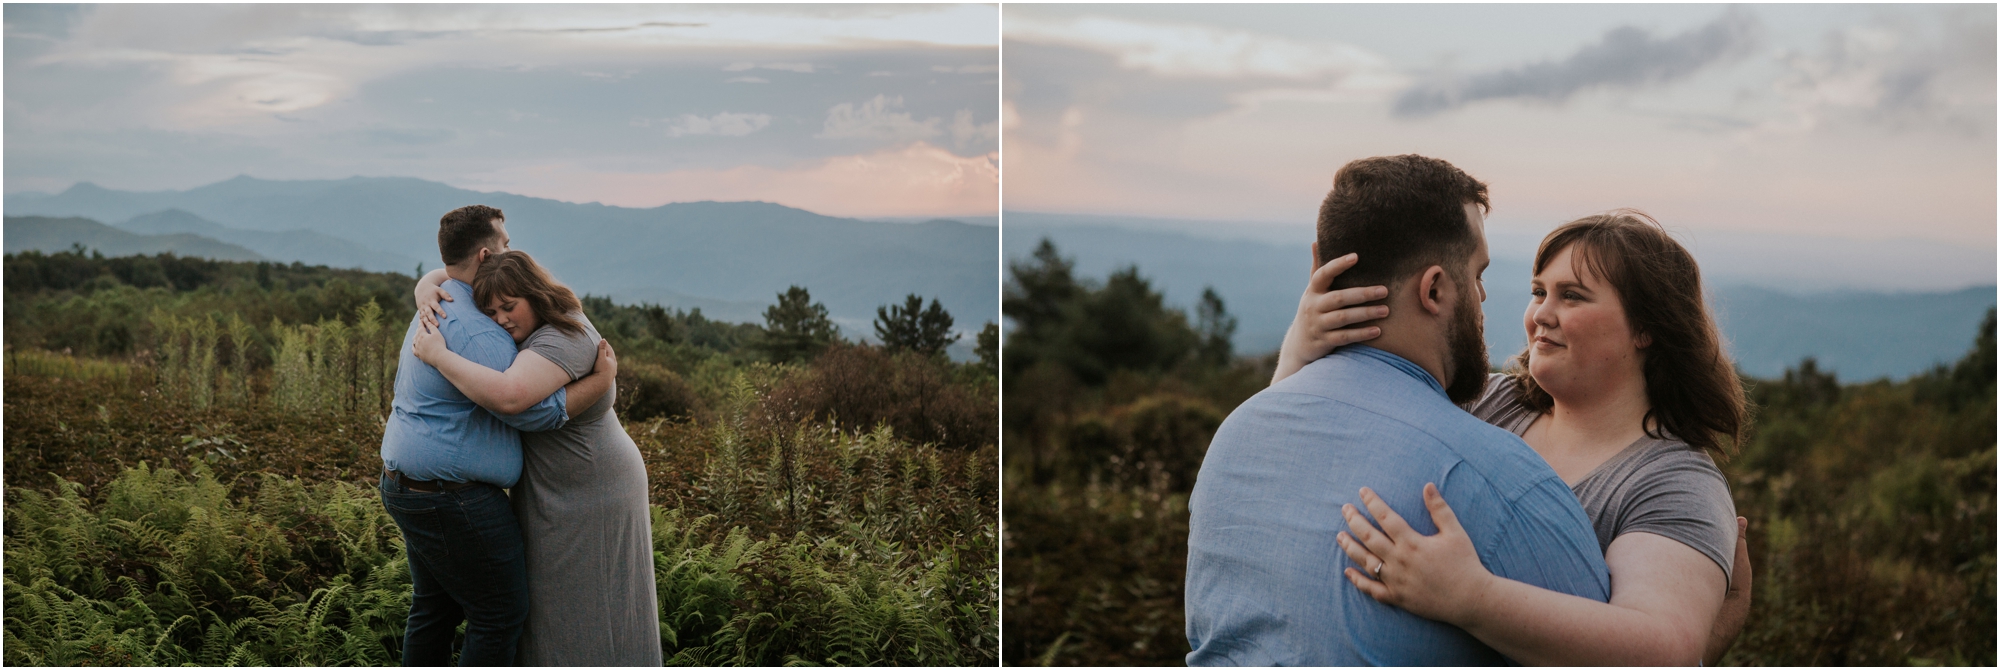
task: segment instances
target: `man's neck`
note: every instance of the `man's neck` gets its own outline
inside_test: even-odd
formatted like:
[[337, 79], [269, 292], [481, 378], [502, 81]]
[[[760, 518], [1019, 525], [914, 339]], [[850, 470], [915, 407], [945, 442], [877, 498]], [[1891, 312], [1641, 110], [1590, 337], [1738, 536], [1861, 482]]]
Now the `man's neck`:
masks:
[[477, 266], [473, 265], [449, 265], [445, 267], [448, 278], [458, 280], [467, 284], [471, 284], [474, 277], [476, 276]]
[[1442, 386], [1452, 386], [1452, 381], [1444, 377], [1444, 347], [1436, 336], [1409, 327], [1415, 324], [1388, 324], [1384, 323], [1381, 337], [1361, 343], [1399, 356], [1421, 368]]
[[1434, 341], [1427, 346], [1420, 342], [1415, 333], [1403, 333], [1401, 337], [1394, 337], [1385, 329], [1384, 334], [1376, 339], [1361, 343], [1401, 357], [1417, 365], [1426, 371], [1442, 386], [1449, 386], [1450, 380], [1445, 376], [1443, 367], [1444, 361], [1440, 353], [1440, 349]]

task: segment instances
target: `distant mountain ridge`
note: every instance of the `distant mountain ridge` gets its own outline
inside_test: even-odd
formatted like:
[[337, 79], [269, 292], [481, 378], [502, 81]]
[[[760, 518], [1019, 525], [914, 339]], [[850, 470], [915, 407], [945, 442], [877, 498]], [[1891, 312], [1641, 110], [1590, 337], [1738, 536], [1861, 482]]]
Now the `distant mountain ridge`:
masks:
[[[80, 183], [58, 194], [8, 194], [5, 205], [7, 215], [81, 216], [100, 221], [122, 221], [141, 230], [196, 230], [200, 225], [173, 209], [222, 228], [212, 234], [289, 262], [316, 253], [368, 267], [407, 272], [419, 261], [436, 268], [436, 226], [441, 214], [466, 204], [486, 204], [504, 210], [514, 247], [528, 252], [579, 292], [610, 296], [622, 302], [654, 301], [669, 295], [721, 305], [767, 305], [791, 284], [804, 285], [843, 324], [866, 324], [880, 305], [895, 303], [910, 293], [940, 300], [967, 338], [998, 313], [998, 241], [994, 228], [943, 220], [902, 224], [832, 217], [766, 202], [691, 202], [643, 209], [572, 203], [503, 193], [475, 192], [421, 179], [356, 177], [342, 180], [272, 181], [242, 176], [185, 191], [129, 192]], [[313, 248], [312, 236], [343, 242]]]
[[6, 216], [5, 220], [4, 253], [19, 253], [32, 250], [47, 253], [66, 251], [79, 244], [108, 256], [151, 255], [170, 252], [182, 256], [191, 256], [234, 261], [260, 261], [268, 259], [252, 250], [191, 233], [144, 234], [118, 229], [90, 219], [78, 217]]
[[156, 235], [178, 233], [190, 233], [237, 245], [254, 251], [267, 258], [340, 268], [359, 268], [375, 271], [409, 272], [421, 262], [416, 257], [373, 249], [350, 241], [308, 230], [297, 230], [278, 232], [234, 229], [221, 225], [180, 209], [171, 209], [138, 216], [115, 226], [136, 233]]
[[[1960, 358], [1970, 346], [1985, 311], [1996, 304], [1996, 286], [1984, 285], [1949, 291], [1800, 293], [1740, 284], [1709, 286], [1717, 319], [1740, 370], [1753, 376], [1774, 377], [1806, 356], [1816, 356], [1822, 370], [1833, 369], [1844, 380], [1905, 377]], [[1005, 223], [1003, 249], [1007, 264], [1025, 262], [1042, 238], [1050, 238], [1063, 256], [1074, 259], [1076, 275], [1101, 281], [1112, 271], [1134, 263], [1170, 303], [1188, 310], [1206, 286], [1213, 286], [1240, 322], [1234, 342], [1240, 353], [1257, 354], [1276, 350], [1297, 308], [1311, 262], [1309, 247], [1249, 239], [1220, 239], [1177, 232], [1150, 232], [1115, 226], [1052, 222], [1032, 216], [1018, 217], [1010, 212]], [[1497, 364], [1522, 350], [1527, 339], [1522, 324], [1529, 270], [1528, 261], [1496, 254], [1484, 277], [1489, 296], [1483, 307], [1489, 356]]]

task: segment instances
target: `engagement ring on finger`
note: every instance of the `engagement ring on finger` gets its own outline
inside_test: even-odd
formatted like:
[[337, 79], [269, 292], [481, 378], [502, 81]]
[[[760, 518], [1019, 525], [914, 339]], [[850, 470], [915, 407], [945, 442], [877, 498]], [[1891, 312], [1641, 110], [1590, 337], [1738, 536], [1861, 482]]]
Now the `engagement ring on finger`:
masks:
[[1378, 562], [1377, 566], [1374, 567], [1373, 572], [1375, 578], [1379, 581], [1381, 578], [1381, 572], [1385, 564]]

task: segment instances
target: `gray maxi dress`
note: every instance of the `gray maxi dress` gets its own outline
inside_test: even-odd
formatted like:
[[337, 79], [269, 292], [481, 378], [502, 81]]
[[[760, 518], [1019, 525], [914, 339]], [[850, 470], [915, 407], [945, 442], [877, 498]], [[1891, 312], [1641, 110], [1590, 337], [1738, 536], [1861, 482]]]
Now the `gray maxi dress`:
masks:
[[[525, 468], [511, 498], [526, 546], [530, 607], [515, 661], [522, 666], [661, 666], [662, 660], [646, 468], [638, 450], [613, 411], [615, 389], [555, 431], [521, 433]], [[544, 324], [520, 345], [551, 360], [568, 373], [572, 381], [588, 374], [594, 366], [599, 335], [582, 314], [571, 314], [584, 325], [586, 333], [574, 336]]]

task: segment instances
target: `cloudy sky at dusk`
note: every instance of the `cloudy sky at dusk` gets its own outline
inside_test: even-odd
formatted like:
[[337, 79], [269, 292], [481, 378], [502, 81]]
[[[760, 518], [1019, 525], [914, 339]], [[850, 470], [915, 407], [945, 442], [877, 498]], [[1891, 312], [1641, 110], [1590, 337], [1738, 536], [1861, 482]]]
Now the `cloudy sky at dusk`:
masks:
[[844, 217], [993, 214], [998, 209], [998, 11], [991, 6], [103, 5], [9, 5], [5, 9], [5, 189], [57, 192], [79, 181], [128, 190], [186, 189], [244, 174], [265, 179], [324, 179], [357, 176], [415, 176], [469, 189], [637, 207], [692, 200], [765, 200]]
[[[1251, 5], [1009, 5], [1004, 9], [1006, 209], [1015, 211], [1310, 223], [1338, 165], [1362, 156], [1415, 152], [1445, 158], [1491, 184], [1495, 207], [1489, 226], [1536, 237], [1569, 218], [1616, 207], [1642, 207], [1676, 230], [1769, 235], [1814, 235], [1859, 241], [1904, 238], [1988, 250], [1995, 246], [1995, 11], [1993, 5], [1538, 5]], [[1991, 282], [1990, 255], [1973, 278]]]

